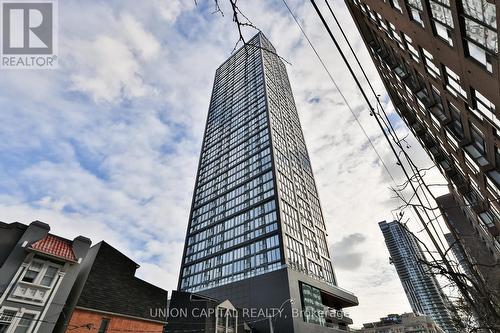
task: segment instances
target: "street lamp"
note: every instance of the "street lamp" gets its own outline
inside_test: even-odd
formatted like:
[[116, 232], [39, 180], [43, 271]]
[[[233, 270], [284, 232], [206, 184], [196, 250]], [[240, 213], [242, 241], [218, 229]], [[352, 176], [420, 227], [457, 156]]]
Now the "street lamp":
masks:
[[268, 317], [270, 329], [270, 333], [274, 333], [273, 320], [279, 312], [281, 315], [281, 312], [286, 303], [288, 302], [292, 305], [294, 302], [293, 298], [288, 298], [290, 299], [285, 299], [282, 303], [277, 313], [276, 313], [272, 316], [270, 316]]

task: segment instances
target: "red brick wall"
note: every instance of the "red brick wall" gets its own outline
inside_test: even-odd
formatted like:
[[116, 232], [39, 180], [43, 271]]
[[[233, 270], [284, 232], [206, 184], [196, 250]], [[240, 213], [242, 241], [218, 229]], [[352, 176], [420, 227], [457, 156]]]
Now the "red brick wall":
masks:
[[[142, 333], [161, 333], [163, 329], [163, 324], [125, 317], [107, 314], [79, 309], [75, 309], [72, 315], [68, 326], [66, 329], [66, 333], [98, 333], [102, 318], [108, 318], [110, 321], [108, 326], [107, 333], [135, 333], [133, 332]], [[86, 326], [87, 324], [91, 324], [92, 328], [89, 330]]]

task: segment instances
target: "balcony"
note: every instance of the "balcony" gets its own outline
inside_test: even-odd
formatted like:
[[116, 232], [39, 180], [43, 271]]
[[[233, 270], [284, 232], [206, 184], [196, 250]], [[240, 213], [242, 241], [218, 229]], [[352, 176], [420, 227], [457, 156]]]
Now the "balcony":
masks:
[[422, 137], [423, 146], [424, 145], [427, 149], [431, 149], [431, 148], [436, 146], [436, 143], [434, 139], [427, 133]]
[[27, 303], [32, 304], [40, 305], [44, 305], [47, 299], [49, 292], [51, 288], [44, 286], [22, 281], [19, 281], [11, 293], [8, 299], [14, 301]]
[[433, 157], [436, 162], [439, 162], [444, 160], [445, 159], [445, 155], [443, 153], [441, 149], [436, 146], [429, 148], [429, 150]]
[[488, 161], [483, 154], [478, 150], [474, 144], [470, 144], [463, 147], [466, 153], [466, 157], [476, 164], [478, 170], [481, 166], [482, 167], [488, 166], [489, 162]]
[[416, 135], [419, 136], [420, 136], [426, 133], [424, 127], [418, 122], [417, 122], [413, 124], [412, 127], [414, 130]]
[[407, 78], [403, 80], [404, 84], [409, 88], [412, 93], [416, 93], [421, 89], [415, 81], [411, 76], [408, 76]]
[[420, 105], [421, 105], [426, 109], [430, 108], [434, 103], [430, 98], [427, 93], [425, 88], [420, 90], [415, 94], [418, 100]]
[[408, 73], [400, 66], [398, 66], [394, 68], [394, 71], [398, 77], [402, 80], [404, 80], [407, 76], [408, 78], [409, 73]]

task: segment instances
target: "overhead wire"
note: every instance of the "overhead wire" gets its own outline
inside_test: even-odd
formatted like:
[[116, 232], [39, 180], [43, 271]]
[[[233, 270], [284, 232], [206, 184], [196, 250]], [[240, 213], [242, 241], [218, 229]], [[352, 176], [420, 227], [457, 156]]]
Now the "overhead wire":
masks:
[[302, 25], [299, 21], [297, 17], [293, 12], [286, 0], [282, 0], [283, 4], [287, 9], [290, 15], [306, 40], [308, 44], [316, 56], [333, 85], [341, 97], [344, 103], [352, 115], [355, 121], [363, 133], [367, 140], [370, 146], [377, 156], [378, 159], [395, 186], [398, 186], [395, 178], [384, 161], [380, 153], [376, 147], [373, 141], [368, 134], [363, 125], [359, 119], [350, 103], [328, 68], [326, 64], [309, 37]]
[[[412, 171], [419, 176], [419, 180], [425, 187], [425, 180], [420, 176], [420, 172], [411, 158], [407, 153], [402, 145], [397, 133], [390, 120], [380, 99], [367, 75], [365, 70], [351, 44], [343, 28], [333, 10], [328, 0], [324, 0], [328, 9], [341, 33], [342, 36], [346, 43], [363, 75], [363, 76], [369, 87], [377, 102], [377, 112], [379, 106], [384, 116], [382, 120], [387, 129], [391, 135], [392, 139], [396, 143], [403, 153]], [[442, 240], [439, 236], [433, 224], [433, 229], [436, 234], [441, 245], [445, 250], [446, 248]], [[426, 193], [422, 189], [422, 193], [428, 205], [431, 205], [430, 201]], [[444, 233], [442, 228], [438, 221], [438, 226], [441, 232]], [[435, 218], [437, 218], [435, 211], [431, 211]], [[434, 195], [433, 198], [435, 200]]]

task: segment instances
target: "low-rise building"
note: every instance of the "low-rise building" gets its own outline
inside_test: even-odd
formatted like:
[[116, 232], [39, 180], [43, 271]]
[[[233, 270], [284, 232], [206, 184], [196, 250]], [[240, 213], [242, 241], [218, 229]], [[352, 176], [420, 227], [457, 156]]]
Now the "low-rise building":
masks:
[[397, 314], [390, 314], [387, 316], [382, 318], [377, 322], [363, 324], [363, 328], [357, 332], [368, 333], [439, 333], [443, 333], [443, 332], [430, 317], [423, 315], [416, 315], [412, 313], [405, 313], [401, 315]]
[[0, 222], [0, 333], [51, 333], [60, 314], [64, 307], [67, 298], [79, 273], [81, 263], [86, 256], [91, 244], [90, 239], [80, 236], [70, 240], [49, 233], [50, 226], [37, 220], [28, 225], [17, 223], [8, 223]]
[[166, 322], [167, 296], [167, 291], [153, 285], [135, 277], [138, 264], [104, 241], [91, 247], [86, 258], [82, 263], [82, 268], [78, 278], [68, 298], [67, 305], [54, 332], [86, 333], [90, 332], [101, 333], [135, 332], [162, 333]]

